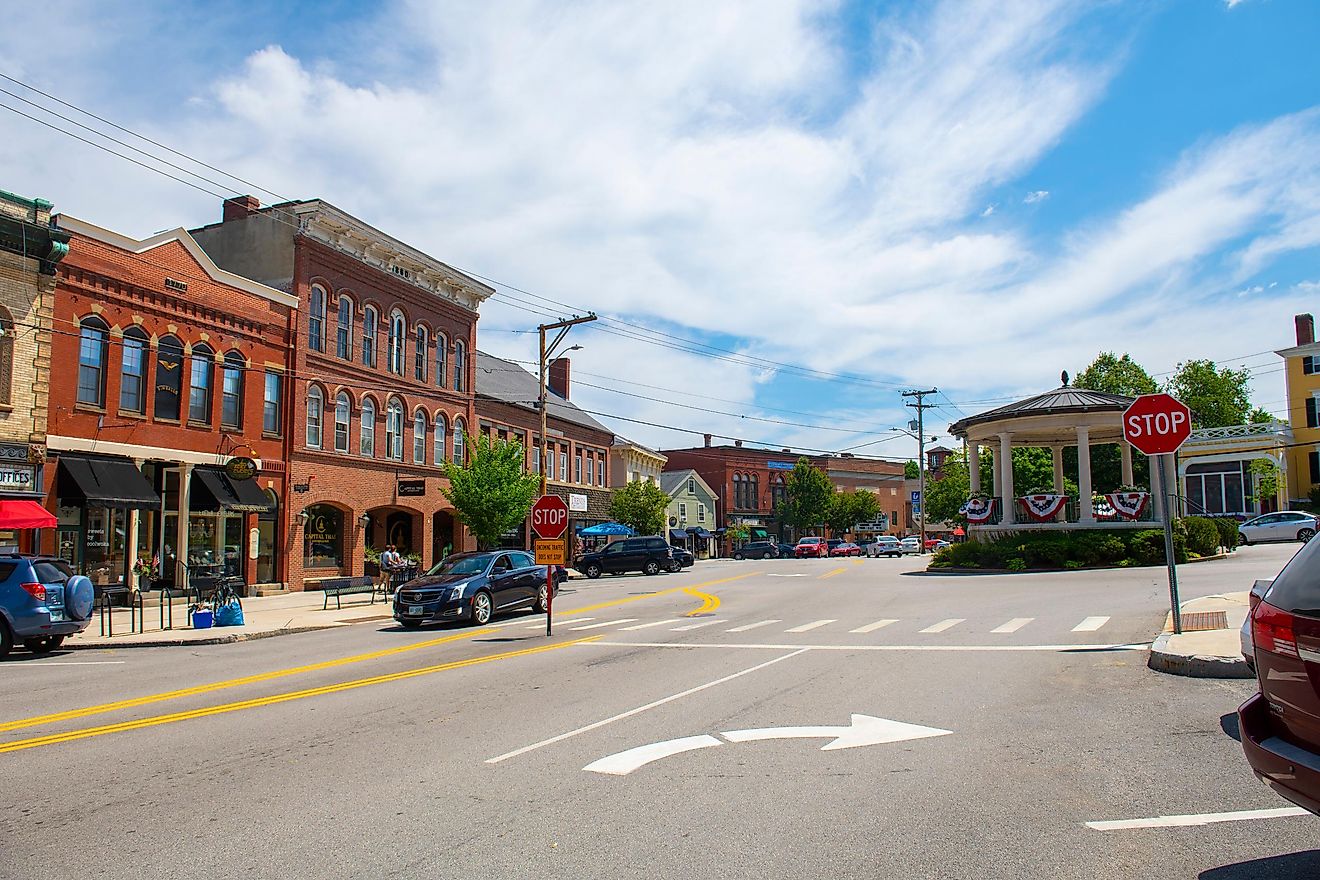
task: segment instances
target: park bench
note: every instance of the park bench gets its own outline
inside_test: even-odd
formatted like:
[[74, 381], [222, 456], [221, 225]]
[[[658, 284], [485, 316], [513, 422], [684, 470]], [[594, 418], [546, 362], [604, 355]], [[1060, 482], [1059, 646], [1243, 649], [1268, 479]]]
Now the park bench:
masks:
[[323, 610], [327, 610], [329, 597], [336, 597], [337, 609], [342, 608], [341, 596], [346, 594], [369, 593], [371, 604], [375, 602], [375, 586], [372, 578], [365, 576], [356, 577], [337, 577], [327, 578], [320, 581], [320, 587], [324, 592]]

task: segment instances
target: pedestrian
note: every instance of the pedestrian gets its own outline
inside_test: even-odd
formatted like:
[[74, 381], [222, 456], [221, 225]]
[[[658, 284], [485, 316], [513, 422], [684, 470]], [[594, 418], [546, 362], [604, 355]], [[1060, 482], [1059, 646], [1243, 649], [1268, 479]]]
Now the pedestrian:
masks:
[[377, 585], [385, 595], [389, 596], [392, 571], [394, 564], [395, 553], [393, 545], [388, 545], [380, 555], [378, 564], [379, 568]]

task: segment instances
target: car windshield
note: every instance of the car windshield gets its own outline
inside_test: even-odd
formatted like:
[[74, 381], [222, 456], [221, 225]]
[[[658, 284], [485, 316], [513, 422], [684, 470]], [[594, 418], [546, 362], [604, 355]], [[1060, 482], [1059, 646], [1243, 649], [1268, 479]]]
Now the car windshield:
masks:
[[451, 556], [434, 566], [428, 571], [428, 575], [467, 575], [484, 573], [490, 560], [490, 556], [485, 554], [462, 554]]

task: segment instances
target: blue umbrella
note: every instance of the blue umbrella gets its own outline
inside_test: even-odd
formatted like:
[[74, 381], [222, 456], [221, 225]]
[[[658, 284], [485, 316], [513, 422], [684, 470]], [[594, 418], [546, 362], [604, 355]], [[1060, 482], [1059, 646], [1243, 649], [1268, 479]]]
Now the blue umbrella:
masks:
[[594, 525], [583, 529], [578, 533], [582, 536], [590, 537], [607, 536], [631, 536], [635, 535], [635, 531], [629, 527], [620, 523], [610, 522]]

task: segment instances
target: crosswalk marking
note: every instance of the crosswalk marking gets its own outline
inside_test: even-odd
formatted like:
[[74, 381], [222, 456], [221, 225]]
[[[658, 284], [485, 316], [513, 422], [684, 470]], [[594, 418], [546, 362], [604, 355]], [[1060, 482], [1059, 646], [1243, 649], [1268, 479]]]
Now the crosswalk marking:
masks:
[[783, 622], [779, 619], [770, 619], [729, 629], [725, 632], [738, 633], [749, 631], [764, 626], [776, 623]]
[[706, 626], [721, 622], [719, 619], [711, 619], [672, 628], [671, 631], [676, 632], [683, 632], [697, 629]]
[[589, 630], [604, 627], [613, 626], [625, 623], [630, 623], [639, 619], [634, 618], [623, 619], [607, 621], [599, 623], [591, 624], [586, 626], [572, 627], [570, 631], [576, 631]]
[[1092, 616], [1086, 618], [1076, 626], [1072, 628], [1072, 632], [1093, 632], [1098, 630], [1106, 624], [1111, 618], [1107, 616]]
[[965, 621], [965, 619], [957, 618], [950, 618], [918, 631], [921, 633], [941, 633]]
[[992, 633], [1001, 634], [1013, 633], [1034, 620], [1034, 618], [1015, 618], [991, 630]]
[[800, 633], [805, 632], [836, 622], [836, 619], [822, 619], [785, 630], [786, 633]]
[[899, 621], [896, 619], [882, 619], [866, 625], [850, 630], [850, 633], [860, 634], [869, 633]]
[[635, 631], [681, 621], [684, 618], [673, 618], [628, 626], [622, 628], [622, 631]]

